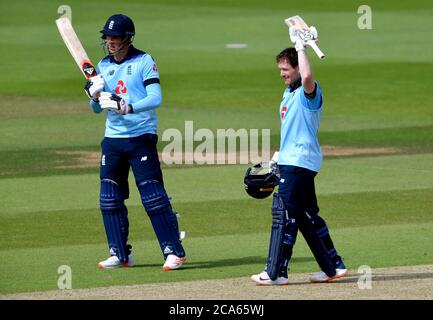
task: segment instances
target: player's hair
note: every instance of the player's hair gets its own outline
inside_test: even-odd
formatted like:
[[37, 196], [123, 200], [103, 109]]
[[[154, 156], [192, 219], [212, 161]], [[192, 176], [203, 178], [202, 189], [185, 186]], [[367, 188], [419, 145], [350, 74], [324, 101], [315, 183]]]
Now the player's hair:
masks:
[[287, 48], [280, 52], [276, 57], [276, 62], [279, 63], [279, 62], [284, 60], [288, 62], [294, 68], [296, 68], [298, 65], [298, 55], [296, 49], [292, 47], [288, 48]]

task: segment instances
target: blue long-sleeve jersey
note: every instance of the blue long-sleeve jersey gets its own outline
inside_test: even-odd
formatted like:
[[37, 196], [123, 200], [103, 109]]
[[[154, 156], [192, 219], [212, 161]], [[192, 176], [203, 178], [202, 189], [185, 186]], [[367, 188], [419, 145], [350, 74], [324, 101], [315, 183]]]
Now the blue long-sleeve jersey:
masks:
[[[135, 137], [147, 133], [156, 133], [158, 121], [155, 109], [161, 105], [162, 99], [158, 68], [152, 56], [131, 46], [126, 57], [122, 61], [118, 62], [111, 56], [107, 56], [99, 62], [96, 69], [98, 73], [104, 78], [105, 84], [103, 91], [111, 92], [123, 98], [127, 104], [132, 105], [133, 113], [124, 115], [120, 115], [108, 109], [107, 114], [105, 136], [113, 138], [120, 138]], [[90, 105], [95, 113], [102, 112], [100, 104], [91, 100]]]

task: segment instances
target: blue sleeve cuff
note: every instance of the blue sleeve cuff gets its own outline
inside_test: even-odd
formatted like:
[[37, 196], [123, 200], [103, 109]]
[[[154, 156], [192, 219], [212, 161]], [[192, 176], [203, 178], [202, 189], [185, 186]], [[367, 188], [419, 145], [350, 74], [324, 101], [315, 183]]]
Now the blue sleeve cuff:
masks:
[[99, 113], [103, 110], [102, 109], [99, 103], [94, 101], [93, 99], [90, 99], [90, 105], [93, 111], [93, 112], [98, 113]]

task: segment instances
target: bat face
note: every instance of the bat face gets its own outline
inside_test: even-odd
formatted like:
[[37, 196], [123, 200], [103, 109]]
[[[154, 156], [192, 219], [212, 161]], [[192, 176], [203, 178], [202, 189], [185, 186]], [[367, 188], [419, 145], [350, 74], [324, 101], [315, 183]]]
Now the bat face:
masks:
[[62, 17], [56, 20], [56, 24], [61, 35], [69, 51], [83, 74], [87, 79], [97, 75], [96, 70], [93, 64], [90, 60], [87, 55], [71, 24], [70, 20], [66, 17]]
[[296, 30], [298, 35], [302, 40], [306, 42], [309, 40], [313, 40], [313, 36], [310, 31], [308, 26], [303, 19], [299, 16], [292, 16], [294, 17], [287, 18], [285, 21], [288, 26], [293, 28]]
[[286, 19], [285, 20], [286, 24], [290, 27], [292, 27], [296, 29], [297, 30], [308, 30], [308, 26], [303, 19], [299, 16], [294, 16]]

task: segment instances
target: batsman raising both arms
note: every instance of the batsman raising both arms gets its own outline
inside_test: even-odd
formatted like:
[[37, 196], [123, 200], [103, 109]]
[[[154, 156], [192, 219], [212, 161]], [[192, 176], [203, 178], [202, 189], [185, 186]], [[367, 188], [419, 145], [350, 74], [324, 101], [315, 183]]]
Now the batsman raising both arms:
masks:
[[[311, 276], [310, 282], [327, 282], [347, 275], [347, 270], [332, 241], [325, 221], [318, 215], [319, 209], [316, 197], [314, 179], [320, 169], [322, 162], [322, 154], [317, 135], [323, 107], [322, 92], [318, 83], [314, 80], [310, 64], [306, 52], [306, 37], [300, 38], [292, 27], [289, 34], [296, 47], [285, 49], [277, 55], [276, 60], [282, 78], [288, 87], [285, 89], [279, 111], [281, 125], [279, 153], [275, 154], [270, 164], [271, 168], [274, 161], [278, 164], [275, 170], [279, 170], [279, 183], [278, 192], [273, 193], [272, 214], [272, 224], [268, 256], [265, 270], [259, 274], [254, 275], [250, 278], [259, 285], [288, 285], [288, 266], [299, 229], [303, 235], [317, 262], [320, 267], [321, 271]], [[308, 31], [310, 39], [317, 40], [317, 30], [312, 26]]]
[[133, 172], [142, 203], [150, 219], [159, 242], [164, 260], [163, 270], [172, 270], [180, 268], [186, 259], [184, 249], [181, 243], [177, 217], [173, 210], [164, 186], [163, 177], [156, 147], [157, 141], [157, 115], [155, 109], [159, 107], [162, 100], [159, 74], [156, 64], [151, 55], [135, 48], [132, 44], [135, 33], [135, 26], [130, 18], [121, 14], [115, 14], [108, 18], [101, 32], [108, 55], [100, 61], [96, 68], [98, 75], [89, 79], [84, 89], [90, 98], [90, 106], [96, 114], [106, 110], [105, 136], [101, 142], [102, 152], [100, 166], [100, 206], [109, 248], [109, 258], [97, 264], [99, 268], [104, 269], [134, 266], [135, 262], [132, 253], [132, 246], [128, 243], [129, 225], [127, 208], [124, 202], [129, 196], [128, 174], [131, 167]]

